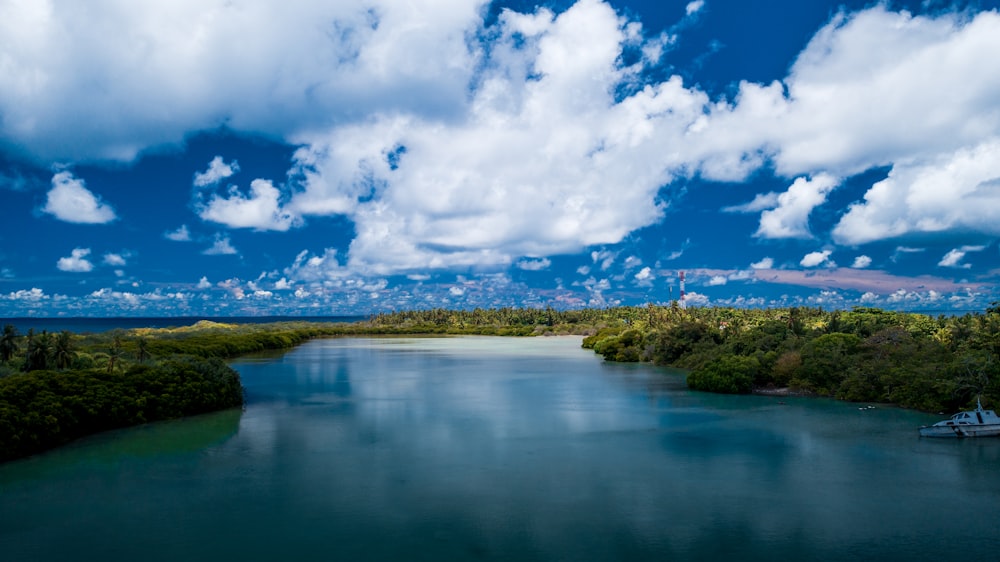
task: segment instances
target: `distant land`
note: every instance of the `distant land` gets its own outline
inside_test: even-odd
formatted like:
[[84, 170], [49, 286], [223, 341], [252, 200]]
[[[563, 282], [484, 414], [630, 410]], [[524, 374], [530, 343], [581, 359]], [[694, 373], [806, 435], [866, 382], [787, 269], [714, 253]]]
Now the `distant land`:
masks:
[[37, 332], [45, 331], [56, 333], [64, 330], [79, 334], [90, 333], [101, 333], [116, 329], [155, 328], [165, 328], [189, 326], [203, 320], [220, 323], [251, 324], [263, 324], [279, 322], [356, 322], [366, 320], [366, 315], [349, 316], [242, 316], [224, 317], [202, 316], [168, 317], [109, 317], [105, 318], [87, 317], [42, 317], [0, 318], [0, 326], [9, 324], [15, 326], [22, 335], [32, 328]]

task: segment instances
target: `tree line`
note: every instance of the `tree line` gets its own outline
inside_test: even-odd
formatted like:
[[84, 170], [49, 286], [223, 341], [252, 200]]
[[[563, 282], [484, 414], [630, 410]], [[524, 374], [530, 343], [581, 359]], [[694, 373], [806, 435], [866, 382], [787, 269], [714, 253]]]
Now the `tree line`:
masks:
[[285, 323], [266, 325], [230, 325], [202, 322], [194, 326], [179, 329], [116, 331], [100, 334], [49, 333], [30, 330], [22, 336], [13, 325], [5, 325], [0, 336], [0, 462], [40, 452], [93, 433], [150, 422], [242, 406], [244, 398], [239, 374], [222, 359], [264, 350], [287, 349], [315, 336], [343, 334], [350, 329], [334, 324]]
[[849, 311], [827, 311], [817, 308], [761, 309], [647, 307], [644, 314], [633, 314], [628, 320], [609, 324], [583, 341], [584, 345], [612, 361], [646, 361], [690, 370], [686, 380], [691, 389], [725, 393], [745, 393], [783, 389], [804, 394], [827, 396], [850, 401], [889, 403], [930, 412], [953, 411], [971, 406], [979, 396], [984, 405], [1000, 403], [1000, 306], [996, 303], [984, 312], [941, 317], [860, 307]]
[[142, 329], [94, 334], [28, 332], [22, 335], [10, 324], [0, 334], [0, 461], [32, 454], [94, 432], [243, 405], [243, 393], [239, 375], [222, 360], [254, 352], [287, 349], [316, 337], [394, 334], [468, 334], [522, 336], [565, 334], [584, 335], [583, 345], [613, 362], [642, 361], [686, 369], [690, 389], [729, 393], [787, 391], [857, 401], [890, 403], [926, 411], [953, 411], [970, 406], [979, 396], [986, 406], [1000, 403], [1000, 306], [996, 303], [982, 313], [938, 317], [868, 308], [837, 312], [805, 307], [779, 309], [683, 308], [671, 304], [574, 310], [501, 308], [465, 310], [434, 309], [377, 314], [359, 323], [284, 322], [268, 324], [221, 324], [203, 321], [192, 326], [168, 329]]

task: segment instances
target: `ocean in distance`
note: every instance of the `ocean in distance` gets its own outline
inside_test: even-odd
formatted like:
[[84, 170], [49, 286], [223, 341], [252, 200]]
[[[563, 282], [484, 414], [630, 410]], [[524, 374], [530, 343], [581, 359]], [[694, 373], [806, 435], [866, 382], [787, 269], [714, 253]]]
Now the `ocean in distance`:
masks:
[[[368, 315], [341, 315], [337, 316], [233, 316], [219, 317], [205, 316], [171, 317], [32, 317], [0, 318], [0, 327], [9, 324], [15, 326], [21, 334], [25, 334], [31, 328], [37, 333], [44, 330], [54, 334], [64, 330], [76, 333], [101, 333], [117, 329], [156, 328], [168, 328], [190, 326], [201, 320], [205, 320], [222, 323], [247, 324], [259, 324], [279, 322], [356, 322], [366, 320]], [[983, 312], [976, 310], [952, 310], [925, 310], [912, 312], [933, 317], [942, 316], [958, 316]]]
[[189, 326], [203, 320], [223, 323], [246, 324], [259, 324], [281, 322], [355, 322], [365, 320], [366, 316], [356, 316], [249, 316], [227, 317], [196, 316], [186, 317], [110, 317], [106, 318], [86, 317], [65, 318], [57, 317], [35, 318], [30, 317], [10, 318], [0, 318], [0, 326], [9, 324], [15, 326], [21, 334], [25, 334], [30, 328], [37, 333], [44, 330], [53, 333], [68, 331], [75, 333], [101, 333], [117, 329], [156, 328], [169, 328]]

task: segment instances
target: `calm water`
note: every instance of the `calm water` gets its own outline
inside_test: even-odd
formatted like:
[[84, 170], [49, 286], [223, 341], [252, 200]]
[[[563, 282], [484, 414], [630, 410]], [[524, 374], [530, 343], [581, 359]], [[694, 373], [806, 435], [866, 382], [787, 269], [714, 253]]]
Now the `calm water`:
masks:
[[679, 375], [643, 366], [606, 364], [579, 346], [579, 339], [398, 338], [317, 340], [288, 353], [237, 362], [249, 395], [246, 409], [102, 435], [32, 459], [0, 465], [0, 560], [18, 560], [700, 560], [727, 557], [737, 560], [939, 560], [966, 557], [994, 561], [1000, 551], [1000, 440], [950, 442], [918, 439], [916, 427], [937, 418], [890, 408], [860, 409], [855, 405], [822, 400], [719, 396], [687, 392]]

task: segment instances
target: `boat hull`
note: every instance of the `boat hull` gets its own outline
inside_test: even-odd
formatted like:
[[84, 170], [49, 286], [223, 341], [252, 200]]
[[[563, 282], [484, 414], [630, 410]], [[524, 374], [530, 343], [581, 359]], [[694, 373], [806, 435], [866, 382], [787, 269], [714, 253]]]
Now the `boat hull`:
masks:
[[921, 437], [962, 438], [987, 437], [1000, 437], [1000, 424], [988, 424], [986, 425], [937, 425], [921, 427], [919, 431]]

